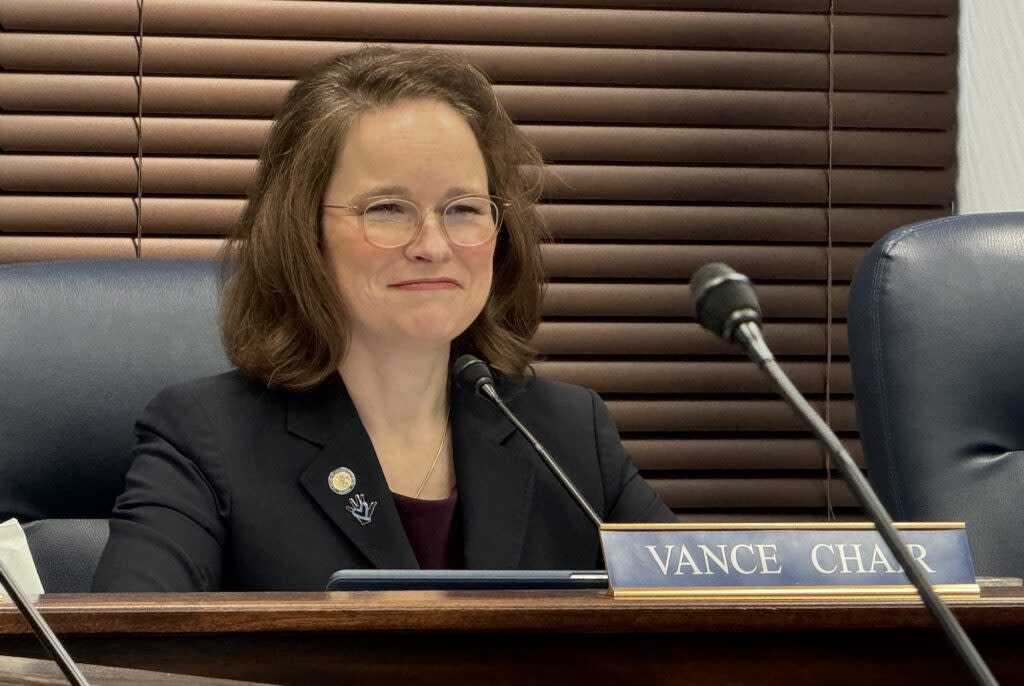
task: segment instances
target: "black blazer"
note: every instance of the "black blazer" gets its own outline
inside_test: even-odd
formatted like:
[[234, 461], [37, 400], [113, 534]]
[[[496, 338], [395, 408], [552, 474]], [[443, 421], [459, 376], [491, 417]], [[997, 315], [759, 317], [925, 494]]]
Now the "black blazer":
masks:
[[[94, 591], [323, 590], [331, 573], [341, 568], [415, 568], [419, 567], [368, 436], [338, 375], [308, 392], [274, 391], [236, 371], [164, 389], [149, 405], [135, 427], [138, 439], [123, 495], [118, 498], [110, 523], [110, 536], [94, 580]], [[497, 410], [468, 391], [453, 390], [450, 419], [467, 569], [586, 569], [602, 567], [599, 541], [593, 524], [514, 428]], [[597, 512], [610, 522], [673, 522], [677, 519], [640, 477], [623, 450], [613, 421], [601, 398], [587, 389], [536, 377], [521, 379], [496, 374], [498, 392], [548, 449]], [[328, 486], [329, 473], [341, 466], [351, 469], [357, 480], [351, 493], [339, 496]], [[370, 523], [362, 526], [345, 507], [356, 493], [377, 504]]]

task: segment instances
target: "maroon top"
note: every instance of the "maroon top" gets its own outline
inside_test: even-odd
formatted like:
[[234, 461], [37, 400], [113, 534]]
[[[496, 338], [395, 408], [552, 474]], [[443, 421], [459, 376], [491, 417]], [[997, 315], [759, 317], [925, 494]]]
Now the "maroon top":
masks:
[[441, 500], [424, 500], [393, 493], [393, 499], [416, 557], [422, 569], [458, 569], [463, 567], [461, 526], [457, 514], [458, 491], [456, 487], [448, 498]]

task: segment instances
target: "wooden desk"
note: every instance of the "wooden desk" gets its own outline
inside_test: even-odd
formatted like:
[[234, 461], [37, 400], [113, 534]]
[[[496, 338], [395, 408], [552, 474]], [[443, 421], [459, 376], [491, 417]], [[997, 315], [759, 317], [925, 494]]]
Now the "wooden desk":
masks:
[[[966, 684], [967, 677], [922, 605], [914, 600], [816, 600], [780, 602], [613, 600], [601, 591], [411, 592], [226, 594], [46, 595], [39, 607], [79, 662], [282, 684], [384, 686], [391, 684], [497, 685], [514, 683], [665, 684], [858, 684]], [[1024, 684], [1024, 590], [988, 588], [981, 598], [953, 600], [955, 612], [1003, 685]], [[0, 654], [40, 657], [41, 651], [12, 606], [0, 608]]]
[[[232, 680], [210, 679], [147, 671], [79, 664], [79, 668], [92, 686], [271, 686]], [[68, 686], [68, 681], [55, 663], [50, 660], [45, 660], [4, 656], [0, 655], [0, 686]]]

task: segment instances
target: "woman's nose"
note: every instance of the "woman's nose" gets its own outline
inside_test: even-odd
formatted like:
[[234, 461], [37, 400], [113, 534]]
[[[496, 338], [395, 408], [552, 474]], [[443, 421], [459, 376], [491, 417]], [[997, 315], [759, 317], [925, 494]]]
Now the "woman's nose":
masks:
[[406, 254], [411, 259], [434, 261], [444, 261], [450, 258], [452, 253], [450, 244], [445, 233], [440, 217], [437, 212], [431, 211], [424, 216], [422, 224], [418, 233], [414, 239], [406, 248]]

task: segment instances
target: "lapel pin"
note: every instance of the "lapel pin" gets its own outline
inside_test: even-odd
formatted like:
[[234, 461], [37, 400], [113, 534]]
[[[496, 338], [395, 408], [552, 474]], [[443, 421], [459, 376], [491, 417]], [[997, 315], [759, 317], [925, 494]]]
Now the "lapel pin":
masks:
[[351, 492], [354, 488], [356, 484], [356, 479], [354, 474], [348, 467], [340, 467], [330, 472], [328, 479], [328, 483], [331, 490], [336, 494], [341, 495], [345, 495]]
[[360, 493], [349, 499], [349, 505], [345, 507], [359, 523], [364, 526], [370, 523], [376, 506], [376, 501], [367, 502], [363, 494]]

